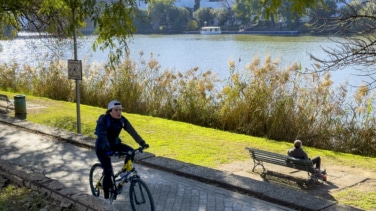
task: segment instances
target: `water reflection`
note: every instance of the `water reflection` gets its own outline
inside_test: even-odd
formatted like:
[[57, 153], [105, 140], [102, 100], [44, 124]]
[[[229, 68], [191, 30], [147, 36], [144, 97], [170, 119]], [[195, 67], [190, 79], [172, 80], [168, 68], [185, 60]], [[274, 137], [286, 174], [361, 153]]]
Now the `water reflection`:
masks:
[[[203, 72], [210, 70], [218, 75], [219, 78], [226, 78], [229, 73], [228, 63], [231, 60], [235, 61], [238, 69], [241, 70], [257, 56], [262, 60], [269, 54], [273, 60], [279, 60], [281, 69], [295, 62], [301, 65], [302, 69], [312, 69], [314, 63], [309, 57], [310, 52], [320, 58], [325, 58], [325, 54], [320, 47], [335, 47], [334, 43], [324, 37], [300, 36], [285, 36], [235, 35], [204, 36], [200, 35], [135, 35], [129, 42], [130, 55], [133, 60], [138, 61], [140, 52], [144, 53], [146, 59], [148, 59], [151, 53], [160, 64], [162, 70], [168, 69], [171, 70], [185, 71], [197, 67]], [[1, 49], [0, 63], [14, 61], [21, 64], [25, 63], [33, 65], [37, 65], [39, 61], [45, 61], [54, 56], [59, 56], [64, 59], [69, 59], [73, 58], [73, 41], [69, 40], [59, 41], [51, 39], [17, 39], [10, 41], [0, 41]], [[107, 52], [98, 51], [94, 52], [91, 47], [94, 37], [90, 36], [79, 39], [78, 58], [86, 63], [90, 63], [97, 62], [101, 63], [106, 61]], [[365, 78], [354, 77], [356, 70], [350, 67], [339, 72], [332, 73], [332, 78], [337, 85], [347, 80], [353, 85], [360, 85]]]

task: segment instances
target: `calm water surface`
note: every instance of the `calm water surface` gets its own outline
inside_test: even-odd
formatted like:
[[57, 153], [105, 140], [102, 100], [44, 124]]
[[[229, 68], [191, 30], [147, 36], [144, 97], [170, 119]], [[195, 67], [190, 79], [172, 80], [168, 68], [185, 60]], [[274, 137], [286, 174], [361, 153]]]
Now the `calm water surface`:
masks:
[[[320, 47], [334, 47], [334, 43], [324, 37], [298, 36], [288, 36], [284, 37], [272, 36], [248, 35], [196, 35], [135, 35], [133, 39], [129, 41], [129, 48], [131, 52], [131, 58], [137, 61], [139, 57], [139, 52], [144, 52], [144, 59], [148, 59], [151, 53], [160, 64], [162, 69], [177, 70], [183, 72], [192, 68], [197, 67], [203, 72], [210, 70], [218, 75], [219, 78], [224, 78], [228, 76], [228, 64], [230, 60], [235, 61], [238, 68], [242, 70], [247, 63], [251, 62], [253, 58], [258, 57], [263, 61], [266, 56], [270, 55], [273, 60], [280, 59], [280, 68], [284, 68], [295, 62], [299, 63], [304, 68], [311, 69], [314, 63], [309, 56], [309, 52], [320, 58], [325, 58], [325, 55]], [[49, 51], [49, 44], [46, 40], [18, 39], [11, 41], [0, 41], [0, 62], [5, 62], [11, 60], [33, 63], [36, 57], [40, 56]], [[91, 50], [92, 37], [87, 37], [79, 41], [78, 58], [87, 63], [100, 62], [104, 62], [108, 53], [99, 51], [95, 52]], [[359, 85], [362, 80], [352, 76], [355, 70], [349, 69], [339, 72], [334, 72], [332, 78], [337, 83], [341, 83], [348, 79], [352, 84]], [[73, 59], [73, 44], [69, 40], [62, 48], [63, 59]]]

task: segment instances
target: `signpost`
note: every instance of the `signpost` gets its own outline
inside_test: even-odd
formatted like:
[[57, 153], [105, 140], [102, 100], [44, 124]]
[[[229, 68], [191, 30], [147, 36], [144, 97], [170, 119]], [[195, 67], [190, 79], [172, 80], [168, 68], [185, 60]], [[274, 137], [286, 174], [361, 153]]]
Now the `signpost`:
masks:
[[[80, 110], [80, 93], [79, 88], [80, 80], [82, 80], [82, 64], [81, 60], [77, 60], [77, 41], [75, 23], [73, 24], [74, 30], [74, 60], [68, 60], [68, 79], [74, 79], [76, 83], [76, 101], [77, 121], [77, 133], [81, 134], [81, 129]], [[73, 20], [77, 19], [76, 18], [75, 11], [75, 4], [72, 8]]]
[[68, 79], [81, 80], [82, 80], [82, 64], [81, 60], [68, 60]]

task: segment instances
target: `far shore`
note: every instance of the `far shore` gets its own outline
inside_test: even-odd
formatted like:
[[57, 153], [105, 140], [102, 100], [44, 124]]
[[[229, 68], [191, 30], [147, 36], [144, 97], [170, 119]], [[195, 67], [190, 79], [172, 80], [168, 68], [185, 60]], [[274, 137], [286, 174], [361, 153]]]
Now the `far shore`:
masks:
[[[222, 34], [252, 34], [269, 35], [299, 35], [299, 31], [222, 31]], [[185, 31], [182, 33], [187, 34], [200, 34], [200, 31]]]

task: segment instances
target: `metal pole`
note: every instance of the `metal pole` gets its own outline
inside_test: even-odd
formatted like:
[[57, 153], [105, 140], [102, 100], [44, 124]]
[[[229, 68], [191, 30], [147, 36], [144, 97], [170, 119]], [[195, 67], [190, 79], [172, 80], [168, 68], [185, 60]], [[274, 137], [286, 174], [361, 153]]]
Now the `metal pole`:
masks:
[[[77, 120], [77, 133], [81, 134], [81, 128], [80, 111], [80, 92], [79, 87], [80, 83], [78, 79], [75, 80], [76, 84], [76, 102]], [[78, 59], [77, 52], [77, 43], [76, 30], [76, 26], [74, 22], [73, 26], [74, 34], [74, 60], [76, 60]], [[75, 21], [76, 17], [75, 13], [76, 11], [76, 5], [75, 3], [72, 9], [73, 17], [73, 21]]]

